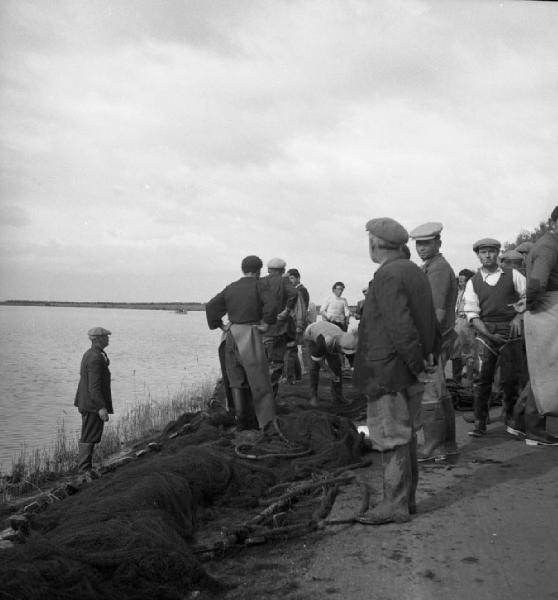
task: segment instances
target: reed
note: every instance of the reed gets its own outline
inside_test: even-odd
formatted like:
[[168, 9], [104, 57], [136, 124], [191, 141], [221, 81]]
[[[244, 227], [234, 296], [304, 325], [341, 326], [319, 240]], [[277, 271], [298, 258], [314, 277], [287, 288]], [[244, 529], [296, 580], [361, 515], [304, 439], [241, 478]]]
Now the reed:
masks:
[[[95, 446], [94, 462], [103, 461], [124, 449], [162, 431], [167, 424], [186, 412], [196, 412], [207, 408], [215, 387], [215, 382], [206, 381], [195, 386], [186, 387], [171, 397], [156, 400], [149, 394], [126, 409], [106, 425], [101, 442]], [[68, 433], [63, 419], [58, 424], [55, 438], [49, 449], [31, 449], [24, 445], [17, 456], [12, 459], [11, 470], [4, 474], [0, 472], [0, 502], [4, 503], [35, 490], [39, 492], [50, 482], [66, 475], [76, 473], [79, 436], [76, 432]]]

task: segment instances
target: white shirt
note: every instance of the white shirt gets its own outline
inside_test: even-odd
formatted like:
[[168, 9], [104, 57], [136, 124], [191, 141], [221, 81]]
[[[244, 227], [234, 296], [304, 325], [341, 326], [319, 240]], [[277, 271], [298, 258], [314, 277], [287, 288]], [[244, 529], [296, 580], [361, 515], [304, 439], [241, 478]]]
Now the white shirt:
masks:
[[[464, 311], [469, 322], [475, 318], [480, 318], [480, 305], [478, 296], [474, 290], [472, 278], [467, 281], [463, 296], [464, 304]], [[524, 300], [526, 292], [526, 278], [516, 269], [512, 269], [512, 275], [514, 288], [519, 296], [519, 300]], [[490, 272], [482, 268], [479, 271], [484, 282], [490, 286], [495, 286], [504, 272], [502, 268], [498, 267], [495, 272]]]
[[340, 322], [344, 322], [346, 318], [348, 319], [351, 315], [347, 300], [343, 297], [338, 297], [334, 294], [331, 294], [322, 304], [320, 309], [322, 314], [324, 312], [329, 320]]

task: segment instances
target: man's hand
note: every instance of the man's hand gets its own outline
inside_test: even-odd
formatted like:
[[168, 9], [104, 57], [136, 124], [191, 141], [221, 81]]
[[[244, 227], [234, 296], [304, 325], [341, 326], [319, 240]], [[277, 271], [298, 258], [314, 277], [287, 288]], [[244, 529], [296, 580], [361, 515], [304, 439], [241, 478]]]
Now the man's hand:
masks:
[[434, 361], [434, 358], [432, 353], [430, 353], [424, 361], [424, 372], [430, 374], [435, 372], [436, 370], [436, 365]]
[[256, 328], [259, 332], [263, 333], [267, 332], [269, 328], [269, 324], [267, 323], [262, 323], [257, 325], [256, 324]]
[[521, 337], [523, 329], [523, 321], [521, 315], [517, 314], [510, 323], [510, 339], [513, 338]]
[[109, 416], [108, 412], [106, 408], [101, 408], [98, 412], [98, 414], [102, 421], [106, 422], [109, 420]]
[[289, 317], [290, 313], [290, 309], [286, 308], [284, 310], [280, 312], [277, 316], [277, 320], [285, 320]]

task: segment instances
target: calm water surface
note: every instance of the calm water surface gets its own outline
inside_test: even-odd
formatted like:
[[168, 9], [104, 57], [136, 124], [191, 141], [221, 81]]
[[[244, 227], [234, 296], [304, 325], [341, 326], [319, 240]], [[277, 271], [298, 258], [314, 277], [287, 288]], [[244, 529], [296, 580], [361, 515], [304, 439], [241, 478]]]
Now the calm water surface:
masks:
[[58, 423], [63, 419], [67, 431], [79, 430], [80, 418], [73, 401], [78, 381], [81, 356], [90, 345], [86, 331], [92, 327], [101, 326], [111, 330], [110, 343], [106, 351], [111, 361], [112, 388], [116, 419], [124, 407], [146, 399], [164, 400], [184, 389], [195, 389], [198, 384], [218, 378], [219, 366], [216, 352], [221, 333], [208, 331], [204, 312], [189, 312], [186, 316], [167, 311], [46, 307], [22, 307], [0, 306], [0, 452], [0, 469], [9, 470], [11, 460], [21, 449], [48, 448], [55, 437]]

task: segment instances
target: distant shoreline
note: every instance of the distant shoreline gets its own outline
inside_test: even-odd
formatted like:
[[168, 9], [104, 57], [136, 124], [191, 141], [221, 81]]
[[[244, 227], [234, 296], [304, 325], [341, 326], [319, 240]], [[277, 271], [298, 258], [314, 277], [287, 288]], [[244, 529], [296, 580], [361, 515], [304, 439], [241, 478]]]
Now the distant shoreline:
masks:
[[97, 302], [72, 302], [50, 301], [20, 300], [8, 300], [6, 301], [0, 301], [0, 306], [36, 306], [59, 307], [66, 307], [128, 309], [157, 310], [169, 310], [181, 312], [194, 311], [201, 311], [205, 310], [205, 304], [200, 302]]

